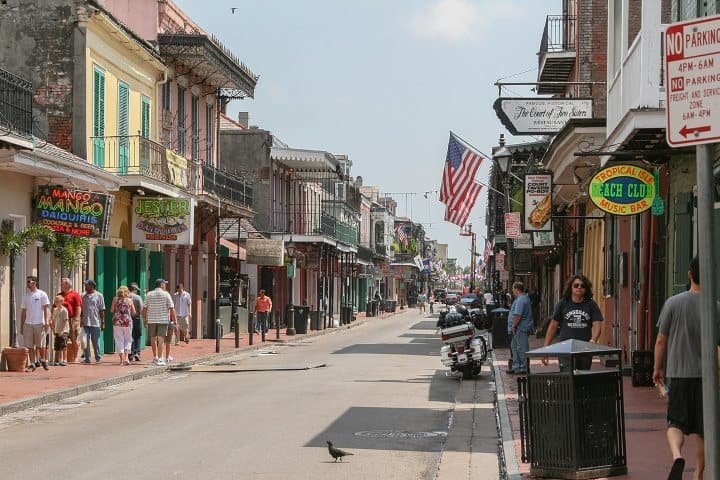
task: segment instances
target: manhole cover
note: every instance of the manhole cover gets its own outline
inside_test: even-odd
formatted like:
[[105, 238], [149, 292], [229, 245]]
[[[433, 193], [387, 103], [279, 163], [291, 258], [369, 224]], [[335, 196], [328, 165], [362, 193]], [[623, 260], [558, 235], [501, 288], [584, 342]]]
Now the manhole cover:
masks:
[[362, 431], [353, 433], [355, 436], [377, 438], [429, 438], [447, 436], [447, 432], [442, 431], [422, 432], [403, 431], [381, 430], [376, 430], [372, 431]]

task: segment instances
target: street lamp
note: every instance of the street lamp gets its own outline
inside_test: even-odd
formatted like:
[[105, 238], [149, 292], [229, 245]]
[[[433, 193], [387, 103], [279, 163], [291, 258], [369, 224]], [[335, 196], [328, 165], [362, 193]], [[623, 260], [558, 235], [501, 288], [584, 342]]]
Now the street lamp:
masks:
[[474, 293], [475, 287], [475, 275], [476, 261], [475, 257], [476, 243], [476, 233], [472, 231], [472, 224], [468, 224], [467, 229], [460, 233], [461, 236], [471, 236], [471, 247], [470, 270], [470, 280], [469, 285], [470, 289], [470, 293]]
[[[295, 275], [294, 266], [294, 256], [296, 249], [294, 242], [292, 240], [291, 236], [285, 246], [286, 252], [290, 260], [288, 267], [289, 293], [288, 318], [288, 323], [286, 333], [286, 335], [296, 335], [296, 330], [294, 324], [293, 290], [293, 280]], [[278, 328], [278, 338], [279, 336], [279, 326]]]
[[[512, 152], [505, 146], [504, 135], [501, 135], [499, 143], [500, 147], [493, 155], [493, 159], [501, 173], [506, 205], [505, 212], [508, 213], [511, 211], [510, 198], [510, 173], [513, 156]], [[512, 239], [506, 235], [507, 251], [506, 259], [509, 281], [510, 286], [514, 280], [514, 269], [512, 255]]]

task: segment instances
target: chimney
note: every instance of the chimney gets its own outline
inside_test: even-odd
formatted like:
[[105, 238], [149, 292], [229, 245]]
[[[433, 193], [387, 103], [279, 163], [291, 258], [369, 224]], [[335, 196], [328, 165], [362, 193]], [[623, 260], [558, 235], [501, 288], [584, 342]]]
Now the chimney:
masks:
[[249, 124], [249, 112], [239, 112], [238, 115], [238, 123], [240, 123], [244, 128], [248, 128]]

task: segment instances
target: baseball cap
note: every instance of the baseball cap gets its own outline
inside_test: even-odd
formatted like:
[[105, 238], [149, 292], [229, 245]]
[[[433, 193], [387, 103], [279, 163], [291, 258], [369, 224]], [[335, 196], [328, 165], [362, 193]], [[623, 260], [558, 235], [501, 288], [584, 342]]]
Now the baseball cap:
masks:
[[168, 283], [165, 279], [161, 278], [157, 278], [155, 281], [155, 285], [158, 286]]
[[137, 283], [133, 282], [131, 284], [130, 282], [129, 289], [131, 290], [135, 290], [139, 291], [139, 285]]
[[90, 285], [94, 287], [97, 287], [97, 283], [92, 279], [88, 279], [83, 283], [86, 285]]

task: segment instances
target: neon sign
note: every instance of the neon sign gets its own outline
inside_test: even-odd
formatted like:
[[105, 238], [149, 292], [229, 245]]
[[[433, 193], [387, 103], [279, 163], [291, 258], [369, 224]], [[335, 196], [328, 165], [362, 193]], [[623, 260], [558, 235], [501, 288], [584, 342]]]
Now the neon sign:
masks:
[[33, 214], [35, 222], [51, 228], [54, 232], [68, 235], [106, 239], [112, 207], [113, 196], [89, 191], [68, 189], [58, 186], [40, 186], [33, 202]]
[[643, 168], [632, 165], [614, 165], [605, 168], [596, 173], [590, 181], [589, 190], [590, 197], [594, 204], [603, 211], [615, 215], [631, 215], [638, 214], [651, 208], [656, 191], [653, 174]]

